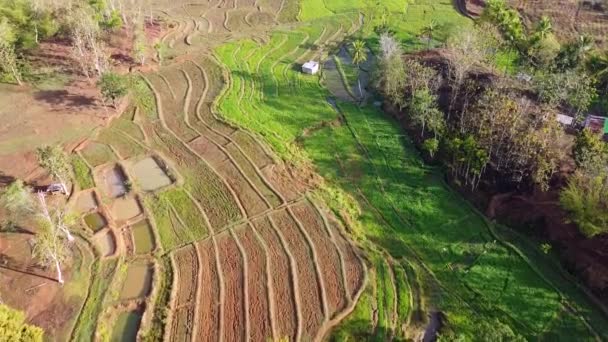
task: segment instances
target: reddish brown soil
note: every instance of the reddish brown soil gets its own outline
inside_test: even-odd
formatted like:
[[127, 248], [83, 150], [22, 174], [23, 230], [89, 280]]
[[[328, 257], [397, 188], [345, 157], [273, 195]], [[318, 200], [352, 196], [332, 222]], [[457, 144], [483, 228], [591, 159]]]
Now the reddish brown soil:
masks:
[[0, 175], [4, 175], [33, 181], [40, 175], [33, 151], [40, 145], [62, 142], [68, 145], [75, 145], [89, 135], [94, 128], [104, 124], [116, 112], [109, 108], [104, 109], [99, 98], [99, 93], [93, 84], [78, 81], [74, 81], [59, 90], [38, 90], [26, 86], [20, 87], [9, 85], [0, 85], [0, 105], [0, 123]]
[[199, 265], [198, 264], [198, 257], [193, 246], [190, 245], [174, 252], [174, 258], [176, 265], [176, 272], [177, 288], [173, 290], [178, 292], [175, 297], [174, 308], [179, 310], [172, 321], [171, 334], [172, 339], [180, 341], [183, 340], [190, 340], [193, 334], [194, 316], [195, 307]]
[[244, 249], [247, 256], [248, 274], [247, 278], [248, 286], [249, 311], [250, 325], [251, 329], [249, 338], [254, 341], [266, 341], [272, 338], [270, 311], [268, 295], [268, 281], [266, 271], [266, 258], [264, 250], [257, 239], [251, 227], [248, 226], [237, 231], [236, 235]]
[[354, 297], [363, 284], [364, 276], [364, 269], [359, 258], [358, 258], [354, 247], [349, 243], [347, 241], [341, 233], [340, 224], [330, 219], [329, 221], [331, 230], [344, 258], [348, 291], [351, 299]]
[[292, 270], [290, 266], [289, 257], [283, 248], [280, 240], [267, 218], [265, 218], [254, 222], [255, 228], [263, 239], [270, 259], [271, 275], [271, 284], [274, 294], [273, 300], [277, 322], [276, 328], [278, 336], [287, 336], [290, 340], [294, 340], [297, 329], [296, 306], [294, 289], [292, 285]]
[[209, 239], [198, 244], [199, 257], [201, 267], [200, 272], [199, 284], [201, 284], [197, 308], [199, 314], [197, 323], [198, 329], [195, 340], [198, 341], [207, 341], [212, 342], [219, 341], [220, 307], [219, 299], [220, 294], [219, 281], [216, 264], [215, 250], [211, 240]]
[[305, 237], [300, 231], [296, 223], [286, 210], [282, 210], [273, 214], [272, 218], [283, 237], [289, 249], [296, 261], [296, 269], [301, 301], [301, 308], [303, 328], [302, 335], [303, 340], [313, 339], [318, 332], [324, 319], [323, 312], [321, 291], [321, 287], [318, 281], [313, 258], [312, 251]]
[[[62, 333], [69, 333], [68, 324], [78, 312], [80, 303], [63, 296], [62, 287], [55, 281], [56, 277], [54, 269], [38, 266], [32, 258], [28, 241], [33, 236], [29, 234], [10, 234], [0, 234], [0, 292], [3, 303], [13, 308], [24, 311], [28, 322], [44, 329], [47, 336], [55, 336]], [[69, 267], [69, 262], [65, 262], [62, 269], [65, 282], [70, 283], [72, 271]]]
[[245, 334], [245, 320], [244, 285], [244, 262], [238, 247], [231, 235], [225, 233], [218, 236], [217, 241], [223, 275], [224, 291], [223, 320], [223, 337], [224, 341], [244, 341], [247, 337]]
[[340, 263], [340, 257], [335, 247], [325, 229], [323, 221], [314, 208], [306, 202], [302, 202], [292, 207], [294, 214], [306, 229], [316, 249], [321, 274], [324, 278], [324, 283], [327, 295], [330, 317], [345, 307], [347, 301], [345, 288], [342, 275], [342, 269]]

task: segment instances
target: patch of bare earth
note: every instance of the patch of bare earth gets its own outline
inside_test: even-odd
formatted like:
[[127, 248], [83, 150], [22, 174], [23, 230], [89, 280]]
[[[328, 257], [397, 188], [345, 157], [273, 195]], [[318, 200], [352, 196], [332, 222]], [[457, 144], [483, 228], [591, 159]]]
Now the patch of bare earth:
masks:
[[217, 245], [219, 252], [224, 284], [223, 325], [223, 341], [243, 341], [247, 338], [246, 334], [245, 323], [244, 282], [244, 262], [238, 247], [231, 235], [226, 232], [217, 236]]

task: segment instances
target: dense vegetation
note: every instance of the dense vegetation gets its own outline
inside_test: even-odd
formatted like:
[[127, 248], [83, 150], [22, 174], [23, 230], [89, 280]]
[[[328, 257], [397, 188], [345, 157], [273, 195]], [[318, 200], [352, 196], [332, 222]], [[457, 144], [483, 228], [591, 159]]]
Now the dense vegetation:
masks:
[[[502, 0], [489, 0], [485, 12], [473, 28], [460, 30], [446, 41], [446, 57], [441, 61], [412, 57], [404, 62], [400, 60], [401, 52], [395, 53], [396, 39], [390, 34], [382, 35], [377, 75], [377, 89], [391, 104], [407, 114], [410, 127], [417, 127], [421, 135], [420, 147], [432, 158], [437, 157], [450, 171], [456, 181], [475, 190], [482, 182], [486, 189], [532, 187], [548, 190], [559, 169], [573, 157], [566, 129], [580, 129], [589, 110], [606, 115], [606, 105], [600, 100], [607, 97], [606, 65], [601, 51], [592, 51], [592, 38], [585, 36], [561, 44], [553, 34], [550, 20], [545, 16], [531, 29], [525, 28], [516, 11], [507, 7]], [[601, 211], [607, 201], [604, 182], [605, 169], [589, 167], [589, 162], [577, 162], [578, 168], [571, 180], [563, 197], [564, 207], [572, 213], [573, 220], [578, 223], [584, 233], [591, 236], [608, 230]], [[586, 160], [602, 160], [603, 143], [597, 138], [598, 147], [585, 149]], [[557, 114], [572, 116], [572, 124], [559, 124]], [[579, 140], [589, 136], [589, 132], [581, 129]], [[512, 56], [505, 62], [504, 55]], [[593, 132], [601, 137], [604, 132]]]
[[23, 312], [14, 310], [5, 305], [0, 304], [0, 340], [4, 341], [27, 342], [41, 342], [43, 339], [43, 332], [40, 328], [25, 323], [25, 316]]

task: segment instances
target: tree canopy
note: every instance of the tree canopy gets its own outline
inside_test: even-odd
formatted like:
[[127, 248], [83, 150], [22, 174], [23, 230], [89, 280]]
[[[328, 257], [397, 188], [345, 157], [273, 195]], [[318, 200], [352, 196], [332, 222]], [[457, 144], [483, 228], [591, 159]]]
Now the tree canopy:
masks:
[[25, 316], [23, 312], [15, 310], [3, 304], [0, 304], [0, 341], [13, 342], [43, 342], [43, 331], [41, 328], [25, 323]]

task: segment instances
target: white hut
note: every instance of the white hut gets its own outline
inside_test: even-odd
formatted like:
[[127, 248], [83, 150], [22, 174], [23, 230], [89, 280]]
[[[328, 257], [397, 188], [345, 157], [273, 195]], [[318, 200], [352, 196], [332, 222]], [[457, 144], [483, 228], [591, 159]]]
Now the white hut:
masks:
[[312, 75], [316, 74], [319, 70], [319, 63], [311, 60], [307, 62], [302, 65], [302, 72]]

